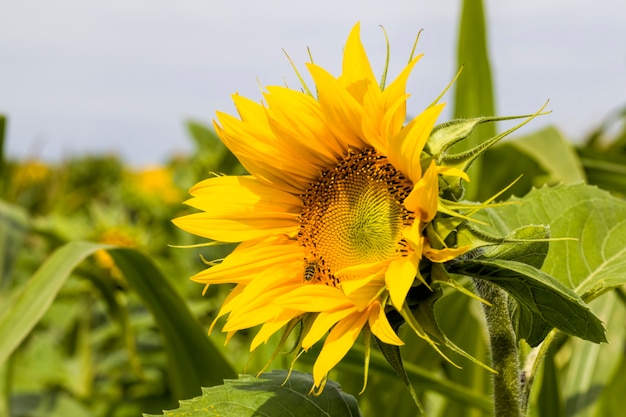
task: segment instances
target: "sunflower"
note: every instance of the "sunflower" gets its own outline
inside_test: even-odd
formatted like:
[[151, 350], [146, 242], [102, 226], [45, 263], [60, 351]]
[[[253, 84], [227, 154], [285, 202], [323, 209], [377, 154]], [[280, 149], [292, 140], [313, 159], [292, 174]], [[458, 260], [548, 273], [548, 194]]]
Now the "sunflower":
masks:
[[175, 219], [174, 223], [185, 231], [219, 242], [240, 242], [236, 249], [221, 262], [194, 276], [192, 280], [208, 285], [226, 283], [237, 284], [222, 305], [218, 317], [228, 315], [223, 329], [230, 337], [239, 330], [261, 326], [251, 344], [252, 351], [280, 329], [303, 325], [299, 345], [305, 351], [326, 337], [313, 368], [314, 386], [322, 389], [329, 371], [344, 357], [362, 331], [383, 343], [398, 346], [403, 344], [387, 317], [394, 309], [404, 317], [410, 314], [405, 298], [412, 287], [429, 285], [420, 273], [420, 262], [445, 262], [465, 252], [468, 248], [447, 247], [443, 241], [433, 242], [427, 230], [439, 211], [441, 176], [469, 179], [461, 169], [440, 166], [423, 150], [444, 105], [435, 103], [406, 123], [407, 78], [422, 55], [413, 58], [388, 87], [377, 82], [359, 35], [359, 23], [349, 33], [343, 56], [342, 74], [337, 78], [313, 62], [306, 65], [315, 84], [318, 96], [280, 86], [266, 86], [261, 105], [236, 94], [233, 98], [240, 117], [218, 112], [215, 128], [223, 143], [233, 152], [250, 175], [238, 176], [218, 175], [192, 186], [187, 204], [201, 211]]

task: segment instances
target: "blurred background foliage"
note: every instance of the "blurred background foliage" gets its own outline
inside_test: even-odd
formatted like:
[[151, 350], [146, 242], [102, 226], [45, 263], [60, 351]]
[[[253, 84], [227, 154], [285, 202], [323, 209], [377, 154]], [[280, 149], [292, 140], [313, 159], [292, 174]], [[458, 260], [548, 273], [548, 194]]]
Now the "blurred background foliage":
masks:
[[[229, 289], [226, 285], [211, 287], [202, 298], [202, 287], [186, 279], [207, 266], [201, 260], [220, 259], [233, 248], [229, 245], [187, 249], [172, 247], [203, 243], [200, 239], [176, 229], [169, 220], [190, 211], [183, 205], [189, 186], [215, 172], [240, 175], [242, 168], [209, 127], [189, 120], [187, 127], [196, 149], [189, 155], [176, 155], [162, 165], [138, 169], [127, 165], [115, 155], [79, 156], [54, 164], [38, 160], [6, 160], [2, 153], [7, 118], [0, 118], [0, 416], [84, 416], [121, 417], [160, 412], [178, 406], [178, 400], [200, 394], [200, 386], [215, 385], [242, 372], [257, 373], [272, 357], [274, 339], [251, 354], [248, 347], [254, 332], [239, 332], [225, 348], [219, 328], [209, 337], [205, 334]], [[574, 145], [553, 126], [521, 135], [490, 148], [475, 171], [469, 194], [482, 201], [523, 175], [501, 198], [524, 195], [533, 188], [585, 181], [623, 198], [626, 194], [626, 106], [603, 119], [584, 141]], [[590, 306], [608, 325], [609, 345], [594, 345], [562, 335], [556, 337], [531, 394], [530, 416], [618, 416], [626, 390], [626, 311], [626, 294], [619, 289]], [[459, 357], [453, 357], [464, 369], [452, 367], [420, 339], [407, 332], [401, 335], [407, 343], [402, 353], [409, 376], [431, 416], [491, 416], [489, 376], [485, 370]], [[495, 113], [481, 1], [466, 1], [459, 33], [459, 61], [465, 63], [465, 71], [456, 86], [455, 115], [461, 117]], [[488, 350], [480, 305], [457, 292], [449, 292], [437, 304], [437, 318], [447, 336], [473, 356], [487, 360]], [[363, 416], [413, 416], [417, 413], [406, 388], [378, 351], [374, 351], [366, 391], [357, 397]], [[363, 384], [363, 346], [358, 344], [330, 375], [348, 392], [357, 395]], [[58, 258], [59, 250], [72, 254], [78, 266], [45, 263]], [[295, 369], [310, 371], [315, 351], [301, 357]], [[292, 356], [280, 355], [268, 369], [288, 369]], [[28, 285], [34, 280], [59, 286], [49, 290]], [[101, 246], [67, 246], [76, 241], [96, 242]], [[39, 300], [32, 305], [21, 305], [19, 300]], [[107, 251], [105, 244], [128, 249]]]

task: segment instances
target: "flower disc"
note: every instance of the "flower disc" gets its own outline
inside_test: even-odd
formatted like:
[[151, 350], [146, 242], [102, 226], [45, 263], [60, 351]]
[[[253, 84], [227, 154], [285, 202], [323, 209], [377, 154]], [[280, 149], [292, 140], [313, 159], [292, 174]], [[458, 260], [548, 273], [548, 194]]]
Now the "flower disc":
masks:
[[306, 280], [334, 285], [339, 284], [336, 272], [348, 267], [379, 262], [396, 256], [404, 249], [405, 243], [402, 237], [403, 227], [412, 224], [413, 216], [404, 206], [403, 201], [412, 189], [412, 183], [391, 165], [385, 156], [381, 155], [371, 148], [363, 150], [351, 149], [348, 153], [335, 167], [323, 171], [318, 181], [311, 185], [302, 196], [303, 203], [298, 239], [311, 255], [306, 258], [307, 265], [313, 264], [317, 266], [315, 275]]

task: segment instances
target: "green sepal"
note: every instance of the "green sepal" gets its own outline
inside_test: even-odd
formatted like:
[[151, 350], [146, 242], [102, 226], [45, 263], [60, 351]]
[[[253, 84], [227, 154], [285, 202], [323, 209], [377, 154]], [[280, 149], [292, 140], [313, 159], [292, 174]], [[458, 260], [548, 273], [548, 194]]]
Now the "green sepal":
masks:
[[425, 147], [425, 151], [439, 161], [453, 145], [465, 139], [480, 125], [484, 123], [517, 119], [530, 117], [532, 115], [524, 115], [520, 116], [481, 117], [466, 119], [456, 119], [437, 125], [433, 128]]
[[[434, 311], [436, 302], [443, 296], [443, 291], [441, 288], [441, 282], [450, 285], [457, 289], [460, 287], [447, 273], [441, 264], [433, 263], [431, 273], [432, 280], [431, 287], [433, 291], [433, 295], [417, 304], [416, 308], [412, 309], [413, 314], [424, 330], [433, 340], [474, 363], [494, 373], [495, 371], [465, 351], [450, 340], [442, 331], [436, 319]], [[470, 295], [474, 298], [479, 298], [474, 295]], [[463, 291], [464, 293], [469, 295], [468, 292]]]
[[[399, 346], [395, 345], [391, 345], [383, 342], [374, 335], [374, 341], [388, 363], [404, 383], [408, 390], [414, 402], [422, 414], [425, 415], [425, 411], [409, 379], [404, 366], [400, 351]], [[402, 318], [395, 310], [391, 312], [391, 317], [388, 318], [393, 329], [397, 334], [399, 328], [405, 322]]]
[[[489, 148], [506, 136], [520, 128], [542, 112], [545, 105], [536, 113], [529, 115], [498, 117], [483, 117], [467, 119], [457, 119], [434, 127], [425, 147], [425, 152], [433, 157], [439, 166], [443, 165], [466, 172], [473, 162]], [[451, 147], [457, 143], [469, 137], [476, 127], [484, 123], [525, 118], [524, 121], [505, 131], [480, 143], [471, 149], [456, 153], [451, 153]], [[451, 194], [453, 201], [462, 198], [464, 191], [460, 177], [442, 175], [439, 180], [443, 182], [439, 188], [446, 190], [446, 194]]]

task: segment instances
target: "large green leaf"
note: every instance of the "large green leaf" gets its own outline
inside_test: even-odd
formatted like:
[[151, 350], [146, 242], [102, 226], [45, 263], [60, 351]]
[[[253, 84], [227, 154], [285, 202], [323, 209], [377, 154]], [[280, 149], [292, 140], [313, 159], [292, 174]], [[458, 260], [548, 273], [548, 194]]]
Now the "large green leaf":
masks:
[[78, 264], [97, 250], [108, 249], [133, 290], [137, 292], [153, 315], [162, 332], [170, 369], [170, 384], [176, 398], [189, 398], [200, 393], [200, 387], [218, 384], [226, 377], [235, 376], [234, 371], [207, 337], [206, 332], [194, 318], [184, 301], [163, 275], [146, 256], [135, 250], [127, 249], [110, 249], [109, 246], [87, 242], [70, 242], [57, 250], [49, 257], [28, 282], [11, 296], [0, 319], [0, 364], [4, 361], [28, 334], [49, 308], [63, 284]]
[[484, 210], [476, 214], [476, 218], [488, 222], [489, 226], [479, 225], [475, 226], [488, 233], [505, 235], [522, 225], [537, 224], [549, 225], [551, 239], [570, 238], [570, 240], [552, 241], [542, 270], [573, 290], [585, 300], [590, 300], [611, 289], [626, 283], [626, 202], [614, 197], [607, 192], [592, 186], [581, 184], [535, 189], [522, 199], [514, 198], [509, 201], [517, 203]]
[[492, 281], [507, 290], [513, 297], [509, 297], [509, 313], [518, 339], [524, 339], [532, 346], [537, 346], [554, 326], [560, 327], [568, 325], [568, 321], [555, 313], [554, 305], [566, 305], [568, 309], [573, 309], [574, 314], [585, 314], [586, 309], [577, 295], [573, 291], [551, 277], [538, 270], [543, 264], [548, 251], [549, 227], [540, 225], [527, 225], [514, 230], [501, 239], [480, 232], [469, 226], [458, 234], [459, 245], [470, 245], [475, 248], [448, 264], [449, 271], [468, 275]]
[[478, 201], [487, 199], [513, 183], [511, 187], [502, 194], [500, 198], [506, 198], [512, 195], [522, 196], [534, 189], [545, 185], [572, 184], [585, 181], [586, 176], [582, 168], [582, 164], [573, 147], [563, 135], [553, 126], [549, 126], [537, 131], [506, 142], [501, 142], [487, 150], [483, 157], [483, 166], [486, 172], [481, 179]]
[[203, 390], [202, 396], [190, 400], [182, 401], [179, 409], [164, 412], [164, 416], [171, 417], [219, 417], [223, 416], [236, 417], [263, 416], [282, 417], [304, 416], [311, 417], [356, 417], [361, 415], [355, 398], [341, 390], [340, 386], [329, 380], [320, 396], [310, 394], [313, 381], [310, 375], [294, 371], [290, 375], [285, 371], [274, 371], [270, 373], [263, 374], [258, 378], [247, 375], [242, 375], [236, 380], [226, 380], [224, 385], [210, 388]]
[[[598, 343], [606, 341], [602, 324], [575, 293], [570, 289], [544, 272], [530, 265], [521, 262], [498, 259], [475, 258], [470, 260], [461, 260], [453, 264], [454, 272], [489, 281], [501, 287], [517, 300], [523, 312], [519, 317], [524, 320], [542, 320], [548, 324], [572, 335]], [[539, 333], [536, 327], [531, 327], [529, 332], [527, 327], [521, 328], [524, 332], [520, 334], [518, 326], [518, 336], [527, 339], [528, 343], [534, 346], [543, 340], [546, 332]]]
[[4, 362], [13, 351], [30, 332], [45, 313], [54, 300], [59, 290], [76, 266], [95, 251], [104, 247], [103, 245], [84, 242], [72, 242], [55, 251], [42, 265], [26, 284], [13, 293], [7, 303], [0, 319], [0, 363]]
[[109, 251], [130, 285], [139, 295], [146, 306], [150, 310], [163, 334], [164, 342], [168, 356], [170, 383], [177, 398], [189, 398], [200, 393], [200, 387], [220, 384], [224, 378], [234, 377], [234, 371], [207, 337], [206, 332], [195, 319], [184, 301], [163, 275], [147, 257], [136, 250], [124, 249], [117, 249]]
[[571, 184], [584, 181], [585, 177], [584, 171], [581, 163], [573, 147], [554, 126], [549, 126], [540, 130], [506, 143], [506, 145], [512, 146], [530, 157], [538, 163], [549, 174], [548, 182], [554, 184], [560, 183]]

